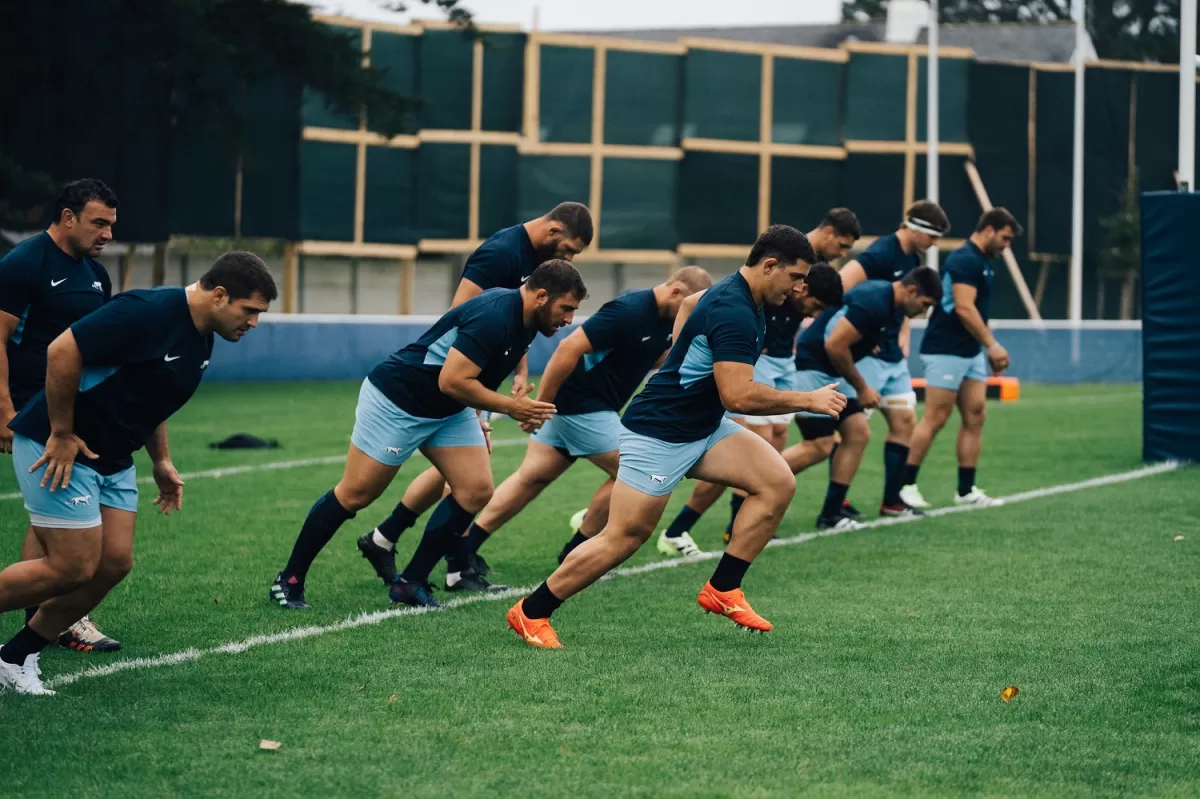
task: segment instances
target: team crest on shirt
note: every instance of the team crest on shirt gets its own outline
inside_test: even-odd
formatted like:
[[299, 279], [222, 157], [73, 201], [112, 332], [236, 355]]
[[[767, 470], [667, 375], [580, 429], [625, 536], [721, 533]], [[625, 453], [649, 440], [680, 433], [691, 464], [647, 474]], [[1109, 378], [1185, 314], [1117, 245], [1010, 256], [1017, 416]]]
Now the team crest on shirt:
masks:
[[201, 371], [205, 370], [209, 364], [210, 361], [207, 359], [205, 360], [204, 360], [200, 366]]

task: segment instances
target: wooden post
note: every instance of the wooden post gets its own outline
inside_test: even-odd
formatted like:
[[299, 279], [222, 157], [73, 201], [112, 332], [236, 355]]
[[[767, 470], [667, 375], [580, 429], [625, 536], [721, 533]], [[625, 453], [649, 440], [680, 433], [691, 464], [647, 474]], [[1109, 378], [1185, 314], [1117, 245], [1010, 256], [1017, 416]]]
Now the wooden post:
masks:
[[592, 120], [590, 183], [588, 206], [593, 220], [593, 236], [592, 247], [595, 251], [600, 249], [602, 196], [603, 184], [603, 155], [606, 79], [606, 47], [597, 46], [594, 52]]
[[771, 177], [771, 152], [773, 111], [774, 55], [767, 53], [762, 56], [761, 64], [760, 103], [760, 137], [758, 203], [758, 230], [765, 230], [770, 223]]
[[[364, 242], [365, 208], [365, 191], [367, 148], [366, 142], [367, 124], [365, 108], [360, 111], [360, 120], [359, 129], [362, 139], [357, 143], [356, 160], [355, 191], [353, 233], [355, 244]], [[372, 32], [371, 27], [367, 26], [363, 30], [361, 39], [363, 56], [362, 63], [365, 68], [370, 65], [369, 51], [371, 46]]]
[[404, 258], [402, 262], [401, 287], [399, 302], [399, 313], [403, 315], [412, 314], [415, 286], [415, 256]]
[[283, 313], [296, 313], [298, 309], [299, 283], [299, 252], [296, 242], [289, 241], [284, 244], [283, 279]]
[[[1037, 125], [1036, 119], [1037, 109], [1037, 69], [1031, 66], [1029, 70], [1028, 113], [1027, 134], [1028, 138], [1027, 203], [1028, 210], [1026, 230], [1029, 251], [1036, 252], [1036, 195], [1037, 183], [1036, 179]], [[1040, 298], [1038, 304], [1040, 308]]]
[[[1019, 266], [1010, 248], [1006, 248], [1003, 257], [1012, 279], [1025, 306], [1031, 320], [1040, 321], [1041, 317], [1038, 306], [1030, 292]], [[965, 161], [965, 168], [969, 179], [979, 202], [985, 212], [993, 208], [992, 204], [976, 167], [972, 161]]]
[[165, 282], [166, 251], [167, 247], [166, 243], [157, 243], [154, 245], [152, 266], [152, 279], [151, 283], [153, 287], [163, 286]]
[[1036, 304], [1040, 309], [1040, 304], [1043, 302], [1048, 282], [1050, 264], [1050, 260], [1043, 256], [1040, 260], [1040, 266], [1037, 279], [1034, 298]]
[[[481, 177], [481, 143], [477, 135], [469, 145], [469, 188], [468, 239], [479, 240], [479, 228]], [[482, 130], [482, 119], [484, 48], [481, 40], [476, 40], [473, 44], [472, 81], [471, 126], [472, 133], [479, 134]]]
[[918, 90], [918, 57], [916, 52], [909, 52], [907, 60], [905, 157], [903, 192], [903, 207], [900, 211], [901, 219], [906, 210], [912, 205], [915, 199], [916, 141], [917, 106]]
[[235, 176], [234, 219], [234, 237], [235, 245], [240, 242], [242, 235], [243, 201], [243, 169], [244, 163], [242, 154], [240, 152], [237, 159]]
[[537, 31], [531, 31], [527, 36], [525, 52], [525, 69], [523, 123], [523, 130], [526, 141], [531, 144], [539, 141], [540, 109], [540, 48]]

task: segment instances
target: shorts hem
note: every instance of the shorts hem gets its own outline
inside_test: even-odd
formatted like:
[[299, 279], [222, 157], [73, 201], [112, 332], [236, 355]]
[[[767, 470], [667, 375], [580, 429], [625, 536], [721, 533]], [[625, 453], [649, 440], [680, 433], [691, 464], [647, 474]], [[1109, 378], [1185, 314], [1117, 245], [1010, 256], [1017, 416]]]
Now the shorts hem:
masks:
[[102, 526], [102, 518], [98, 515], [94, 519], [82, 520], [66, 519], [41, 515], [30, 511], [30, 519], [33, 526], [51, 529], [73, 529], [82, 530]]

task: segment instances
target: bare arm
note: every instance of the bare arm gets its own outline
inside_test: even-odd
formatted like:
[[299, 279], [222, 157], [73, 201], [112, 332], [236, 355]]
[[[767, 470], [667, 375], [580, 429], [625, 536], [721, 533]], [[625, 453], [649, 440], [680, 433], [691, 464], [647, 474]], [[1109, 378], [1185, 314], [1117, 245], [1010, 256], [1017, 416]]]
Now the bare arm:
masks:
[[157, 426], [151, 436], [145, 443], [146, 450], [151, 459], [154, 463], [169, 462], [170, 460], [166, 422], [164, 421]]
[[898, 336], [898, 343], [902, 353], [906, 359], [909, 355], [911, 350], [911, 336], [912, 332], [911, 319], [906, 316], [903, 321]]
[[543, 373], [537, 399], [546, 402], [553, 402], [561, 386], [574, 370], [584, 355], [593, 352], [593, 347], [582, 326], [564, 338], [555, 350]]
[[955, 306], [955, 312], [964, 326], [984, 347], [989, 349], [997, 343], [995, 338], [987, 324], [983, 319], [976, 306], [977, 290], [974, 286], [963, 283], [953, 283], [952, 289]]
[[862, 335], [848, 319], [842, 318], [837, 323], [825, 342], [826, 351], [838, 372], [858, 393], [862, 394], [868, 388], [861, 374], [857, 369], [851, 350], [852, 345], [862, 340]]
[[72, 331], [69, 327], [51, 343], [47, 352], [47, 373], [45, 391], [52, 436], [73, 436], [74, 406], [82, 375], [83, 359]]
[[450, 306], [451, 309], [460, 305], [477, 296], [484, 291], [480, 286], [469, 279], [464, 277], [460, 280]]
[[858, 260], [851, 260], [840, 270], [839, 274], [842, 280], [843, 290], [847, 291], [854, 286], [866, 280], [867, 276], [864, 268]]
[[6, 348], [2, 343], [7, 341], [14, 332], [19, 322], [18, 318], [6, 312], [0, 311], [0, 452], [6, 453], [11, 451], [12, 431], [6, 426], [16, 414], [9, 386], [9, 369]]
[[845, 397], [829, 387], [813, 392], [783, 391], [753, 381], [753, 365], [738, 362], [722, 361], [714, 364], [714, 377], [722, 403], [726, 409], [734, 413], [754, 415], [767, 415], [806, 411], [830, 415], [836, 418], [845, 405]]
[[479, 381], [480, 368], [459, 350], [451, 348], [439, 374], [439, 390], [453, 399], [468, 407], [505, 414], [520, 422], [543, 422], [554, 413], [553, 404], [532, 400], [527, 397], [509, 397], [489, 389]]
[[684, 300], [677, 314], [673, 327], [673, 336], [672, 341], [678, 341], [680, 336], [681, 331], [688, 318], [707, 289], [688, 296]]

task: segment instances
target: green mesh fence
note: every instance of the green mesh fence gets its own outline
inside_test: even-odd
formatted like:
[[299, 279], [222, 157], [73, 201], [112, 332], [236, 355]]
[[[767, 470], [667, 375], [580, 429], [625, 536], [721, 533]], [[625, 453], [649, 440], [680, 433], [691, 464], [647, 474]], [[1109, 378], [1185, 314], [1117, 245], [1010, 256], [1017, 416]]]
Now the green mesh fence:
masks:
[[842, 144], [841, 123], [844, 63], [776, 57], [774, 61], [772, 141], [785, 144], [838, 145]]
[[501, 145], [482, 145], [481, 151], [479, 217], [479, 235], [484, 238], [503, 228], [511, 226], [525, 220], [519, 216], [516, 201], [518, 190], [519, 156], [516, 147]]
[[250, 111], [245, 116], [243, 166], [241, 232], [246, 237], [275, 237], [293, 239], [298, 238], [299, 168], [299, 150], [295, 145], [301, 138], [300, 100], [301, 92], [298, 86], [280, 78], [273, 78], [248, 88], [244, 102]]
[[606, 249], [674, 249], [678, 243], [675, 215], [675, 201], [679, 168], [679, 162], [666, 160], [607, 158], [603, 161], [602, 246]]
[[371, 146], [367, 148], [366, 175], [364, 206], [364, 240], [368, 242], [406, 244], [415, 244], [420, 237], [417, 214], [416, 167], [418, 150]]
[[521, 129], [524, 85], [524, 50], [526, 37], [522, 34], [486, 33], [483, 40], [482, 126], [484, 130], [517, 132]]
[[841, 204], [840, 195], [843, 165], [843, 161], [795, 158], [775, 156], [771, 162], [771, 190], [770, 222], [792, 225], [803, 231], [811, 230], [823, 217], [826, 211]]
[[523, 221], [543, 215], [559, 203], [566, 201], [587, 202], [590, 186], [590, 159], [586, 157], [538, 155], [523, 155], [519, 157], [518, 172], [518, 218]]
[[591, 142], [594, 53], [592, 49], [543, 45], [539, 47], [541, 85], [539, 107], [539, 140], [547, 142], [578, 143]]
[[904, 155], [853, 153], [843, 162], [841, 198], [842, 203], [853, 210], [859, 218], [864, 235], [871, 236], [883, 235], [894, 231], [902, 219], [903, 211]]
[[[329, 108], [323, 95], [306, 89], [303, 96], [302, 117], [304, 125], [318, 127], [342, 129], [356, 129], [360, 126], [357, 117], [349, 117], [335, 112]], [[349, 40], [355, 48], [361, 48], [362, 37], [361, 30], [335, 26], [331, 29]]]
[[471, 125], [471, 109], [473, 62], [473, 41], [465, 32], [458, 30], [426, 30], [419, 39], [418, 52], [418, 93], [422, 103], [420, 111], [420, 126], [426, 129], [469, 129]]
[[416, 150], [417, 184], [418, 199], [417, 208], [418, 227], [422, 238], [466, 239], [469, 231], [469, 192], [470, 170], [469, 144], [424, 143]]
[[1072, 163], [1074, 75], [1067, 72], [1039, 72], [1037, 76], [1036, 147], [1035, 171], [1036, 181], [1036, 247], [1039, 252], [1065, 254], [1070, 252], [1072, 189]]
[[[939, 59], [939, 141], [952, 142], [969, 142], [968, 127], [970, 100], [973, 95], [981, 102], [991, 104], [990, 94], [972, 95], [969, 89], [969, 73], [972, 62], [967, 59], [944, 57]], [[927, 80], [928, 60], [924, 57], [918, 57], [918, 92], [916, 108], [916, 135], [919, 142], [927, 139], [927, 94], [925, 89]]]
[[684, 122], [683, 136], [690, 137], [750, 141], [759, 140], [762, 59], [758, 55], [701, 50], [690, 50], [685, 57]]
[[844, 137], [851, 140], [871, 140], [904, 141], [906, 129], [907, 56], [864, 53], [852, 53], [846, 69], [846, 116]]
[[306, 240], [352, 241], [354, 236], [355, 179], [357, 150], [355, 145], [307, 141], [301, 143], [300, 200], [300, 235]]
[[604, 138], [606, 143], [624, 145], [677, 146], [679, 138], [679, 123], [681, 110], [683, 58], [675, 55], [614, 50], [608, 50], [606, 56], [606, 76]]
[[745, 244], [754, 240], [757, 234], [758, 174], [758, 156], [688, 151], [680, 163], [679, 191], [678, 195], [679, 233], [682, 241], [692, 243], [731, 244]]
[[[386, 86], [404, 96], [418, 99], [419, 90], [417, 82], [418, 65], [417, 60], [419, 37], [376, 31], [372, 34], [370, 56], [372, 67], [384, 72]], [[411, 134], [416, 132], [419, 113], [415, 108], [413, 113], [409, 115], [403, 133]], [[368, 127], [371, 128], [371, 121], [368, 117]]]

